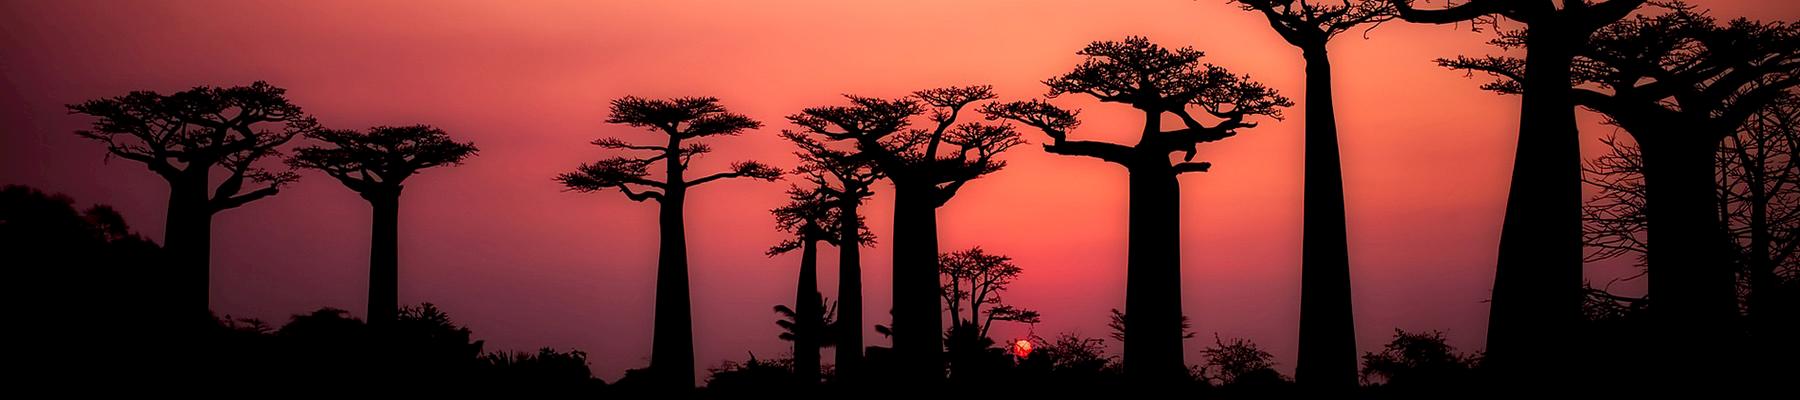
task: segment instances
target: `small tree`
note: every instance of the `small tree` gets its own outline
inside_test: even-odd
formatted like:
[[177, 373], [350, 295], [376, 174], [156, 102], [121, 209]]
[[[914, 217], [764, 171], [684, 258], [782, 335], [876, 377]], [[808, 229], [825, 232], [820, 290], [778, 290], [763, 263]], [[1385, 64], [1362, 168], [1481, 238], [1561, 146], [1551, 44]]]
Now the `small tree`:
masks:
[[1215, 334], [1215, 344], [1201, 351], [1206, 364], [1203, 374], [1203, 378], [1214, 384], [1221, 386], [1264, 386], [1286, 382], [1287, 378], [1274, 369], [1274, 356], [1249, 340], [1236, 338], [1228, 343]]
[[370, 277], [367, 316], [370, 325], [379, 329], [392, 322], [398, 311], [398, 217], [399, 199], [405, 180], [423, 170], [435, 167], [457, 165], [479, 151], [472, 143], [455, 141], [441, 129], [424, 125], [398, 127], [382, 126], [370, 128], [366, 133], [349, 130], [323, 130], [310, 132], [308, 136], [330, 146], [315, 146], [298, 149], [288, 163], [297, 168], [317, 169], [334, 178], [369, 202], [373, 208], [370, 260]]
[[1396, 328], [1394, 339], [1378, 353], [1370, 352], [1363, 355], [1363, 366], [1362, 379], [1368, 384], [1378, 384], [1393, 390], [1417, 390], [1427, 388], [1438, 388], [1443, 389], [1461, 387], [1469, 381], [1481, 359], [1479, 354], [1471, 355], [1459, 353], [1448, 343], [1440, 331], [1428, 331], [1420, 333], [1410, 333]]
[[[965, 326], [973, 329], [969, 332], [985, 338], [994, 320], [1011, 321], [1032, 324], [1039, 322], [1039, 314], [1035, 311], [1016, 307], [1003, 303], [1001, 295], [1016, 278], [1022, 273], [1023, 269], [1013, 264], [1010, 257], [989, 253], [978, 246], [965, 250], [942, 254], [939, 261], [943, 300], [951, 316], [952, 331]], [[991, 306], [983, 316], [983, 306]]]
[[[709, 145], [691, 141], [716, 136], [734, 136], [761, 127], [761, 123], [743, 115], [730, 112], [713, 97], [686, 97], [670, 99], [647, 99], [629, 96], [613, 101], [607, 122], [652, 130], [667, 137], [663, 145], [633, 144], [617, 138], [602, 138], [591, 143], [606, 149], [645, 152], [648, 156], [621, 156], [581, 165], [576, 171], [559, 175], [556, 179], [572, 191], [591, 192], [617, 189], [633, 201], [656, 201], [660, 204], [659, 218], [660, 232], [653, 345], [650, 370], [657, 385], [692, 388], [694, 378], [693, 343], [684, 220], [684, 205], [689, 189], [703, 184], [724, 179], [747, 178], [769, 181], [777, 180], [783, 171], [755, 161], [734, 162], [729, 170], [689, 179], [688, 169], [691, 159], [713, 151]], [[663, 167], [662, 180], [650, 178], [650, 166], [658, 162]]]
[[[316, 121], [287, 99], [284, 89], [259, 81], [247, 86], [223, 87], [201, 86], [167, 95], [151, 91], [135, 91], [122, 96], [92, 100], [67, 106], [71, 112], [95, 117], [90, 129], [77, 131], [78, 136], [105, 144], [110, 156], [142, 163], [167, 182], [170, 188], [164, 246], [172, 267], [193, 278], [187, 292], [196, 297], [208, 292], [211, 221], [217, 213], [277, 194], [281, 186], [297, 180], [297, 175], [285, 169], [265, 169], [262, 161], [281, 158], [280, 148], [294, 138], [319, 129]], [[216, 168], [227, 174], [215, 187], [212, 177]]]
[[[1032, 324], [1039, 322], [1039, 314], [1035, 311], [1004, 304], [1001, 295], [1023, 270], [1011, 262], [1011, 257], [988, 253], [979, 247], [940, 255], [941, 296], [950, 314], [951, 325], [945, 334], [950, 360], [951, 379], [964, 382], [982, 379], [1006, 360], [988, 334], [994, 320], [1011, 321]], [[991, 307], [983, 315], [983, 307]]]

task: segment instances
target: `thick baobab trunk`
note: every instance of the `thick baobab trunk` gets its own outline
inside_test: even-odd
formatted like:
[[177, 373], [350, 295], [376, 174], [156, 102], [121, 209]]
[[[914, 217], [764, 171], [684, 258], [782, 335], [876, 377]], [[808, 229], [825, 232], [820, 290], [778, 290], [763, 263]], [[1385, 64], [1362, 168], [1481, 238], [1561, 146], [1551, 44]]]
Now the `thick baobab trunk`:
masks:
[[1656, 358], [1669, 363], [1665, 368], [1696, 365], [1721, 366], [1700, 371], [1681, 372], [1683, 377], [1704, 380], [1720, 378], [1724, 351], [1719, 347], [1729, 345], [1737, 311], [1735, 270], [1726, 243], [1727, 237], [1718, 215], [1714, 161], [1718, 143], [1703, 133], [1688, 129], [1657, 133], [1657, 138], [1640, 142], [1645, 165], [1644, 180], [1646, 191], [1647, 259], [1652, 318], [1658, 332], [1655, 338], [1664, 354]]
[[1324, 48], [1305, 50], [1306, 69], [1304, 213], [1299, 351], [1295, 374], [1296, 382], [1311, 389], [1332, 392], [1354, 390], [1358, 384], [1351, 289], [1347, 251], [1347, 233], [1342, 173], [1335, 119], [1330, 65]]
[[1486, 361], [1497, 382], [1519, 382], [1532, 377], [1551, 380], [1559, 384], [1568, 378], [1566, 346], [1576, 334], [1582, 306], [1581, 193], [1579, 139], [1576, 130], [1573, 105], [1569, 96], [1572, 52], [1553, 23], [1540, 23], [1528, 27], [1526, 68], [1520, 127], [1506, 212], [1500, 241], [1488, 331]]
[[823, 326], [819, 325], [819, 317], [822, 313], [817, 280], [817, 240], [802, 240], [802, 257], [795, 297], [795, 318], [793, 364], [796, 380], [803, 385], [817, 385], [820, 380], [820, 351]]
[[394, 321], [398, 312], [397, 286], [398, 282], [397, 249], [398, 236], [397, 232], [399, 193], [395, 191], [391, 193], [369, 193], [363, 195], [371, 204], [373, 211], [372, 215], [367, 316], [370, 327], [385, 328]]
[[840, 382], [856, 382], [860, 379], [863, 345], [862, 331], [863, 327], [862, 308], [862, 273], [860, 263], [859, 225], [853, 222], [858, 220], [858, 205], [856, 200], [848, 200], [839, 205], [840, 216], [846, 223], [840, 224], [839, 241], [839, 291], [835, 362], [835, 375]]
[[166, 219], [164, 242], [165, 255], [170, 270], [187, 271], [181, 275], [192, 276], [194, 294], [202, 298], [210, 312], [210, 269], [209, 265], [210, 243], [210, 225], [213, 214], [209, 201], [208, 184], [208, 167], [204, 165], [194, 165], [169, 178], [170, 194]]
[[942, 322], [937, 265], [936, 202], [931, 198], [934, 188], [927, 185], [913, 186], [896, 182], [893, 245], [893, 304], [894, 350], [901, 384], [933, 384], [943, 379], [942, 348]]
[[683, 210], [685, 191], [680, 181], [671, 179], [659, 210], [660, 238], [655, 300], [654, 332], [650, 367], [662, 385], [675, 388], [691, 388], [694, 381], [694, 361], [691, 313]]
[[1171, 169], [1165, 156], [1153, 154], [1135, 162], [1129, 169], [1129, 226], [1125, 333], [1123, 361], [1126, 376], [1137, 383], [1159, 385], [1175, 383], [1186, 377], [1187, 370], [1183, 358], [1180, 244], [1180, 194], [1175, 172]]

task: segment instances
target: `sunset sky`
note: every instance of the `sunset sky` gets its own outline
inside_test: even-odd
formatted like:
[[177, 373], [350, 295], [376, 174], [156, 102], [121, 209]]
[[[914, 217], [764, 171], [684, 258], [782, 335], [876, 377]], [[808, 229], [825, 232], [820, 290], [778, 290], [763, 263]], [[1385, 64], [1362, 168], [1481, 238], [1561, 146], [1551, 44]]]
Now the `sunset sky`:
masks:
[[[1187, 361], [1194, 364], [1213, 335], [1250, 338], [1276, 355], [1281, 371], [1292, 373], [1298, 322], [1303, 85], [1301, 56], [1270, 29], [1263, 17], [1218, 0], [1137, 1], [291, 1], [0, 1], [0, 184], [24, 184], [119, 208], [138, 231], [161, 242], [167, 187], [137, 162], [105, 159], [103, 147], [72, 135], [89, 122], [63, 105], [143, 89], [171, 92], [197, 85], [275, 84], [329, 128], [431, 123], [483, 150], [464, 166], [430, 170], [408, 181], [400, 212], [401, 303], [435, 302], [494, 349], [577, 348], [587, 351], [596, 375], [609, 381], [648, 363], [657, 230], [655, 203], [635, 203], [615, 192], [584, 194], [564, 191], [551, 177], [612, 154], [586, 143], [599, 137], [653, 138], [649, 132], [604, 122], [608, 100], [624, 96], [717, 96], [729, 108], [765, 122], [765, 129], [710, 141], [716, 151], [695, 166], [705, 172], [748, 158], [791, 168], [790, 147], [776, 135], [802, 107], [842, 103], [841, 93], [888, 97], [945, 85], [993, 84], [1003, 101], [1040, 97], [1044, 80], [1078, 64], [1077, 50], [1090, 42], [1141, 35], [1165, 46], [1205, 50], [1206, 61], [1253, 77], [1297, 101], [1287, 116], [1199, 149], [1213, 171], [1182, 176], [1184, 307], [1200, 337], [1187, 342]], [[1332, 44], [1350, 231], [1350, 251], [1359, 351], [1377, 350], [1398, 329], [1444, 331], [1463, 350], [1481, 349], [1518, 116], [1518, 99], [1478, 90], [1486, 79], [1436, 67], [1434, 57], [1492, 53], [1489, 30], [1393, 23], [1344, 35]], [[1029, 144], [1004, 155], [1007, 169], [969, 184], [939, 214], [941, 249], [977, 247], [1014, 257], [1025, 273], [1004, 296], [1007, 303], [1043, 312], [1036, 327], [996, 323], [996, 340], [1070, 332], [1105, 338], [1108, 309], [1124, 306], [1126, 186], [1124, 169], [1095, 160], [1046, 154], [1037, 144], [1049, 139], [1026, 129]], [[328, 177], [312, 172], [277, 196], [220, 214], [214, 221], [211, 306], [217, 313], [283, 323], [288, 316], [328, 305], [362, 315], [367, 288], [370, 205]], [[697, 360], [702, 369], [727, 360], [785, 355], [770, 306], [792, 302], [799, 255], [763, 256], [780, 239], [768, 210], [784, 202], [786, 184], [739, 180], [709, 184], [690, 194], [687, 219]], [[889, 322], [891, 189], [883, 183], [865, 212], [882, 244], [864, 252], [867, 324]], [[1054, 103], [1083, 110], [1084, 123], [1072, 137], [1131, 141], [1142, 123], [1131, 108], [1067, 95]], [[1693, 1], [1723, 18], [1800, 19], [1800, 3], [1768, 0]], [[1584, 154], [1600, 153], [1597, 138], [1615, 131], [1583, 111]], [[820, 279], [825, 295], [836, 297], [835, 249], [825, 249]], [[1596, 286], [1631, 272], [1628, 261], [1588, 268]], [[868, 344], [889, 344], [870, 328]], [[1642, 281], [1614, 285], [1634, 294]]]

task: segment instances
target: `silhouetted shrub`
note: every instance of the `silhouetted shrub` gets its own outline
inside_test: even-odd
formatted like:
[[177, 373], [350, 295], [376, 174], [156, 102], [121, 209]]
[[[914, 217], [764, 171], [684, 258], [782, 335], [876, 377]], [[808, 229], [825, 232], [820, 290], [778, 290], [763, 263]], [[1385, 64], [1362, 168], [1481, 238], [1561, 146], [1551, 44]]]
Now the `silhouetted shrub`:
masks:
[[1467, 354], [1459, 353], [1447, 343], [1442, 333], [1438, 331], [1411, 333], [1396, 328], [1394, 339], [1378, 353], [1370, 352], [1364, 354], [1362, 377], [1365, 382], [1377, 387], [1376, 391], [1399, 395], [1407, 395], [1431, 393], [1463, 386], [1474, 382], [1476, 369], [1481, 359], [1480, 354]]
[[1199, 370], [1199, 378], [1211, 384], [1227, 388], [1276, 386], [1288, 383], [1289, 379], [1274, 369], [1274, 356], [1261, 348], [1251, 341], [1237, 338], [1227, 342], [1215, 334], [1215, 344], [1200, 351], [1207, 364]]
[[794, 389], [798, 386], [792, 370], [792, 360], [783, 358], [765, 360], [759, 359], [752, 354], [746, 362], [726, 361], [719, 366], [708, 370], [709, 375], [705, 383], [705, 391], [713, 396], [753, 394], [775, 394]]

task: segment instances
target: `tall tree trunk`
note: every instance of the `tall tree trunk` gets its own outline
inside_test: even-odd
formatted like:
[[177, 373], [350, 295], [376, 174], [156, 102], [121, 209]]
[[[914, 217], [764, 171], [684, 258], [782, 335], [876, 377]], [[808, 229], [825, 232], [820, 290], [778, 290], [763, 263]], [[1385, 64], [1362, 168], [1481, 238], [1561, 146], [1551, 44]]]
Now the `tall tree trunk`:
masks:
[[1526, 79], [1521, 108], [1521, 119], [1511, 184], [1500, 242], [1488, 331], [1486, 361], [1496, 383], [1509, 384], [1532, 378], [1551, 380], [1548, 384], [1565, 384], [1569, 376], [1566, 347], [1581, 317], [1582, 287], [1580, 151], [1570, 92], [1571, 45], [1555, 23], [1531, 23], [1527, 33]]
[[193, 279], [193, 293], [201, 297], [210, 312], [210, 224], [213, 213], [209, 202], [208, 177], [210, 166], [197, 164], [168, 178], [170, 189], [164, 239], [164, 250], [171, 270], [182, 271]]
[[694, 382], [694, 358], [690, 299], [683, 210], [685, 191], [680, 181], [671, 178], [662, 201], [659, 213], [660, 235], [658, 268], [656, 285], [654, 327], [651, 366], [660, 383], [672, 388], [691, 388]]
[[[1718, 215], [1714, 161], [1718, 143], [1702, 131], [1661, 127], [1667, 131], [1656, 132], [1652, 139], [1640, 141], [1645, 167], [1646, 208], [1649, 281], [1652, 318], [1658, 332], [1655, 339], [1664, 353], [1655, 358], [1667, 364], [1658, 369], [1678, 368], [1681, 379], [1695, 379], [1697, 384], [1717, 383], [1729, 367], [1721, 347], [1729, 347], [1737, 313], [1735, 270], [1725, 240], [1727, 236]], [[1711, 366], [1707, 368], [1682, 368], [1696, 365]]]
[[1129, 226], [1125, 333], [1123, 361], [1126, 376], [1136, 383], [1158, 385], [1175, 383], [1185, 378], [1187, 370], [1183, 358], [1183, 343], [1180, 260], [1180, 192], [1174, 171], [1170, 168], [1166, 155], [1150, 153], [1129, 167]]
[[371, 203], [373, 210], [371, 235], [367, 315], [369, 326], [377, 328], [385, 328], [395, 320], [399, 308], [397, 296], [398, 273], [397, 260], [397, 233], [399, 194], [396, 190], [392, 193], [376, 192], [363, 195]]
[[1314, 390], [1344, 392], [1355, 389], [1358, 384], [1351, 289], [1347, 251], [1347, 233], [1342, 174], [1333, 102], [1331, 69], [1326, 51], [1321, 47], [1304, 50], [1306, 67], [1304, 216], [1299, 350], [1295, 376], [1297, 382]]
[[817, 240], [802, 240], [802, 257], [795, 297], [795, 332], [793, 355], [793, 366], [797, 381], [806, 386], [817, 385], [820, 379], [820, 351], [823, 326], [819, 325], [819, 317], [822, 313], [817, 278]]
[[[1746, 301], [1753, 334], [1765, 339], [1784, 314], [1774, 308], [1777, 303], [1774, 299], [1779, 277], [1775, 273], [1775, 264], [1771, 250], [1772, 234], [1767, 214], [1771, 197], [1768, 191], [1766, 139], [1758, 138], [1758, 154], [1752, 159], [1746, 159], [1742, 167], [1750, 178], [1745, 184], [1750, 191], [1746, 201], [1749, 206], [1749, 217], [1748, 226], [1750, 237], [1747, 256], [1750, 291]], [[1744, 152], [1749, 150], [1739, 149]]]
[[858, 221], [858, 205], [856, 200], [845, 200], [839, 206], [840, 216], [846, 223], [840, 224], [839, 241], [839, 291], [835, 362], [836, 379], [841, 383], [859, 383], [862, 364], [863, 339], [862, 294], [862, 275], [860, 260], [859, 225], [853, 222]]
[[895, 189], [895, 209], [893, 242], [894, 350], [897, 358], [899, 379], [902, 384], [935, 384], [943, 379], [942, 314], [940, 304], [937, 264], [936, 202], [931, 197], [936, 190], [928, 184], [897, 183]]

